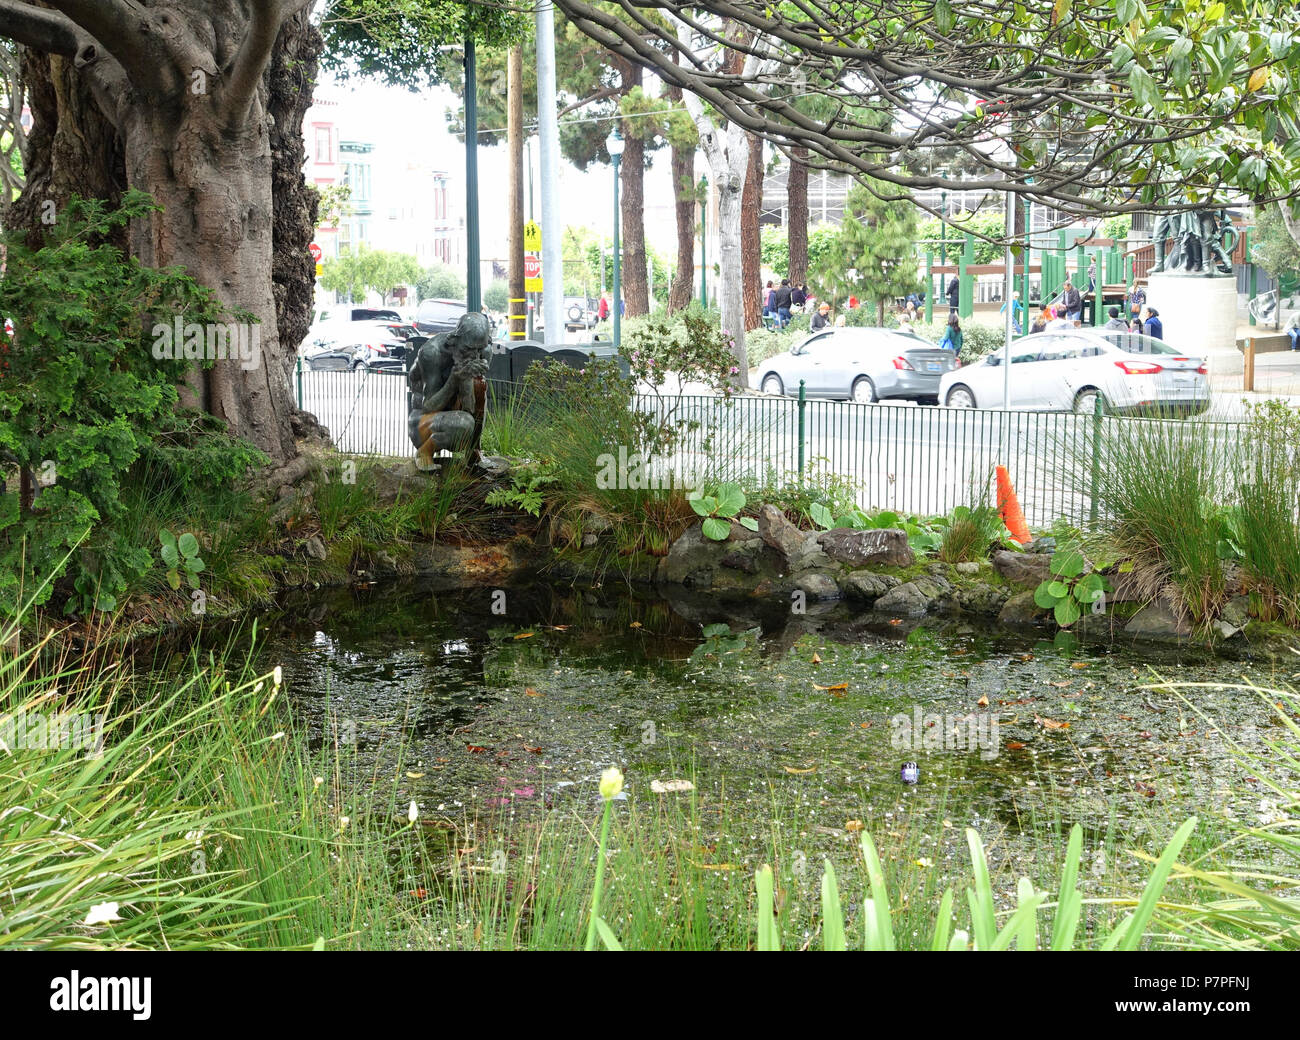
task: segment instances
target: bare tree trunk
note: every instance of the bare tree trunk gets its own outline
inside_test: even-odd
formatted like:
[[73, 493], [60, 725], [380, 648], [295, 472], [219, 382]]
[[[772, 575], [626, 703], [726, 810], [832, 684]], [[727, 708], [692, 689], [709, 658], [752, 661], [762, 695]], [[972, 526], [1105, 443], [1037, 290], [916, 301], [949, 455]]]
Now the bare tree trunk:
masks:
[[[694, 290], [695, 190], [695, 157], [697, 142], [687, 144], [675, 136], [670, 140], [671, 154], [671, 174], [675, 195], [675, 217], [677, 236], [677, 254], [675, 275], [669, 293], [667, 308], [669, 315], [689, 307]], [[671, 88], [668, 93], [674, 101], [681, 102], [681, 88]]]
[[806, 284], [808, 273], [808, 168], [802, 160], [806, 160], [808, 153], [806, 148], [792, 148], [787, 183], [787, 213], [788, 277], [793, 285]]
[[747, 137], [748, 156], [741, 211], [741, 240], [745, 327], [746, 332], [762, 326], [761, 248], [759, 218], [761, 207], [764, 170], [763, 165], [763, 138], [750, 133]]
[[644, 199], [645, 143], [638, 129], [624, 124], [625, 149], [621, 166], [621, 180], [622, 190], [621, 205], [623, 265], [622, 270], [622, 289], [626, 303], [626, 316], [630, 317], [648, 314], [649, 302], [644, 229]]

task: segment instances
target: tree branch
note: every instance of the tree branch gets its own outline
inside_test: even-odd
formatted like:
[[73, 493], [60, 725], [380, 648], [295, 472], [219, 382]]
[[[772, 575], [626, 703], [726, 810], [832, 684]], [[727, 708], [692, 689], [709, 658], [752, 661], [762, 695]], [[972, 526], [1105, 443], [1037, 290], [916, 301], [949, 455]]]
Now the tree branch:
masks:
[[150, 13], [135, 0], [47, 0], [48, 3], [114, 55], [123, 67], [146, 73], [157, 66], [157, 57], [146, 44], [148, 37], [146, 30], [150, 28]]
[[0, 34], [19, 43], [41, 52], [71, 57], [76, 53], [80, 42], [73, 22], [59, 13], [13, 0], [0, 0]]
[[248, 30], [235, 57], [230, 76], [224, 91], [224, 103], [228, 119], [235, 123], [242, 122], [252, 102], [268, 64], [281, 27], [286, 20], [315, 0], [253, 0]]

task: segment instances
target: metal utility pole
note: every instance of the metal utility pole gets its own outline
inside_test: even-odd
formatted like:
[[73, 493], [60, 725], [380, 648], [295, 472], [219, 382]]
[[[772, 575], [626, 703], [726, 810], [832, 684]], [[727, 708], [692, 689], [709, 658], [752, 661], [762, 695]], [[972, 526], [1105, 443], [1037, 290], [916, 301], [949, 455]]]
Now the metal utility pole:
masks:
[[524, 258], [523, 129], [523, 108], [522, 45], [517, 44], [509, 51], [507, 81], [508, 98], [507, 129], [510, 158], [509, 177], [510, 226], [509, 231], [509, 335], [512, 340], [525, 338], [527, 317], [526, 310]]
[[466, 37], [464, 50], [466, 183], [466, 233], [467, 239], [466, 256], [467, 270], [466, 275], [467, 311], [473, 312], [482, 310], [480, 251], [477, 147], [477, 101], [475, 44], [472, 37]]
[[555, 52], [554, 6], [547, 0], [542, 0], [536, 12], [537, 87], [539, 140], [541, 149], [540, 171], [543, 295], [543, 309], [546, 338], [549, 343], [564, 343], [563, 292], [563, 275], [559, 205], [557, 183], [559, 152]]
[[1013, 333], [1013, 317], [1012, 294], [1014, 282], [1012, 241], [1015, 231], [1015, 198], [1012, 192], [1006, 193], [1005, 233], [1007, 241], [1004, 256], [1004, 298], [1006, 306], [1004, 353], [1003, 362], [1003, 414], [1001, 424], [1001, 456], [1004, 465], [1009, 465], [1009, 450], [1010, 418], [1007, 412], [1010, 408], [1010, 387], [1011, 345]]
[[701, 306], [707, 310], [708, 304], [707, 277], [707, 213], [709, 198], [707, 176], [702, 176], [700, 181], [701, 195], [701, 267], [700, 298]]

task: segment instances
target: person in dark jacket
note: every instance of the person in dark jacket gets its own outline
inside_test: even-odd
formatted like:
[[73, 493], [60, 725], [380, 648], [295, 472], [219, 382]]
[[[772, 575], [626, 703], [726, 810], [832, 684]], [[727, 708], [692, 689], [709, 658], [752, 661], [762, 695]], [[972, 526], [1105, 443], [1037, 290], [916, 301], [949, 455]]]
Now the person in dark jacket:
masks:
[[1159, 312], [1154, 308], [1148, 306], [1144, 311], [1144, 330], [1146, 335], [1157, 340], [1163, 340], [1163, 325], [1159, 317]]
[[807, 291], [805, 286], [797, 286], [792, 289], [792, 307], [803, 307], [807, 301]]
[[815, 331], [828, 327], [831, 323], [829, 318], [830, 308], [829, 303], [823, 302], [810, 319], [810, 330]]
[[1081, 319], [1083, 304], [1082, 296], [1078, 289], [1074, 286], [1071, 280], [1067, 279], [1064, 288], [1061, 299], [1061, 306], [1067, 320], [1074, 321]]
[[778, 320], [778, 325], [781, 329], [787, 326], [791, 318], [792, 292], [788, 280], [783, 279], [775, 294], [774, 299]]
[[960, 302], [960, 280], [958, 276], [954, 275], [947, 288], [947, 295], [950, 307], [950, 317], [957, 314]]

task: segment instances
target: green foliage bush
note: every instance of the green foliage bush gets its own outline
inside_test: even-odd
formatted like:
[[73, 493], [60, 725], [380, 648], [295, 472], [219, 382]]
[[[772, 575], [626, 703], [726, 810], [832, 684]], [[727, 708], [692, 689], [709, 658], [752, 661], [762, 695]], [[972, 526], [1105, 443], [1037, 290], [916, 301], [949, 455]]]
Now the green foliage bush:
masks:
[[459, 269], [438, 262], [423, 271], [416, 282], [417, 295], [420, 301], [430, 298], [460, 300], [465, 298], [466, 290], [463, 276]]
[[[146, 195], [129, 191], [119, 209], [111, 212], [99, 201], [72, 200], [35, 250], [13, 235], [7, 241], [7, 262], [0, 288], [0, 312], [14, 322], [15, 334], [1, 341], [6, 367], [0, 385], [0, 463], [6, 486], [0, 497], [0, 615], [15, 616], [22, 599], [45, 604], [66, 574], [66, 610], [112, 609], [131, 582], [154, 564], [157, 531], [140, 531], [131, 521], [121, 492], [135, 474], [147, 471], [159, 482], [197, 489], [228, 487], [262, 456], [250, 445], [230, 439], [211, 420], [180, 408], [176, 386], [191, 362], [154, 357], [152, 327], [180, 313], [188, 324], [229, 320], [208, 292], [178, 268], [154, 271], [123, 255], [108, 239], [121, 227], [155, 208]], [[22, 473], [44, 485], [29, 503], [19, 500]]]

